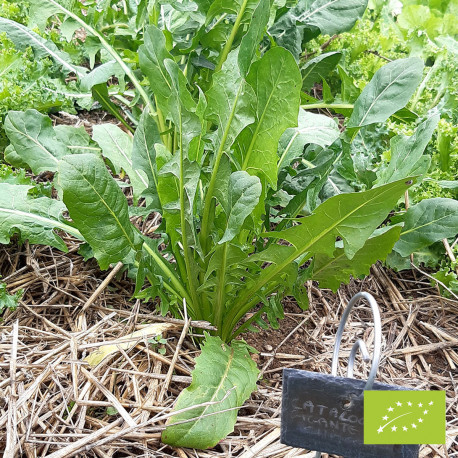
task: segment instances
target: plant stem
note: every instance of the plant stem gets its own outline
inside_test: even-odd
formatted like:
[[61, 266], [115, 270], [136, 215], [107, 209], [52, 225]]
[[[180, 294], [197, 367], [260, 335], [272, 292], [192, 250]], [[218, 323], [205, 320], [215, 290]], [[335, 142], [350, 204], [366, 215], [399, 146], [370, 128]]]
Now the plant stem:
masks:
[[311, 104], [301, 105], [301, 108], [305, 110], [320, 109], [353, 109], [354, 105], [353, 104], [343, 103], [334, 103], [336, 104], [330, 103], [331, 104], [325, 103], [313, 103], [315, 104]]
[[[307, 251], [309, 247], [315, 243], [315, 240], [311, 240], [307, 246], [300, 250], [296, 250], [282, 262], [278, 264], [271, 265], [253, 286], [243, 294], [239, 296], [236, 302], [235, 302], [225, 320], [223, 339], [228, 337], [238, 322], [253, 306], [257, 301], [252, 300], [253, 296], [265, 285], [279, 275], [281, 271]], [[304, 263], [307, 259], [303, 259]], [[279, 284], [277, 280], [275, 284]]]
[[242, 4], [240, 9], [228, 40], [225, 45], [222, 52], [218, 63], [215, 69], [215, 72], [219, 71], [226, 60], [228, 55], [230, 51], [234, 40], [239, 28], [242, 19], [247, 5], [249, 0], [244, 0]]
[[213, 321], [214, 325], [218, 328], [218, 332], [221, 334], [222, 329], [223, 314], [225, 306], [225, 290], [226, 272], [227, 254], [228, 244], [226, 241], [223, 245], [223, 249], [221, 265], [221, 270], [220, 270], [218, 283], [216, 287], [217, 288], [217, 292], [215, 309], [215, 313]]
[[443, 59], [443, 55], [439, 54], [433, 65], [429, 70], [427, 74], [420, 84], [412, 100], [411, 106], [414, 111], [418, 103], [427, 85], [432, 77], [438, 69]]
[[184, 298], [185, 298], [188, 304], [193, 304], [188, 293], [182, 284], [173, 272], [169, 267], [166, 262], [160, 254], [151, 249], [147, 243], [143, 243], [143, 247], [153, 259], [159, 267], [170, 280], [173, 285], [178, 293]]

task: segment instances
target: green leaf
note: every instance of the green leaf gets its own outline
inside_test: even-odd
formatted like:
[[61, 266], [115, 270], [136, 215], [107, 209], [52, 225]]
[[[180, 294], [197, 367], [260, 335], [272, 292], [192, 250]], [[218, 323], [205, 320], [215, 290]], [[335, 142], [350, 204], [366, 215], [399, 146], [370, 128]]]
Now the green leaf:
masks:
[[353, 79], [341, 65], [337, 65], [338, 72], [341, 82], [341, 98], [343, 102], [349, 102], [353, 103], [357, 99], [361, 92], [361, 91], [355, 84]]
[[[423, 155], [424, 151], [430, 140], [434, 131], [438, 124], [440, 116], [441, 115], [437, 114], [432, 116], [418, 126], [413, 135], [409, 137], [403, 135], [399, 135], [392, 138], [390, 142], [391, 146], [391, 159], [389, 165], [384, 169], [379, 172], [379, 178], [378, 183], [385, 183], [397, 180], [410, 175], [414, 175], [419, 166], [425, 158]], [[430, 161], [428, 157], [427, 166]], [[426, 168], [423, 173], [428, 169]]]
[[218, 126], [215, 136], [215, 150], [228, 151], [236, 138], [245, 127], [254, 122], [255, 100], [255, 96], [254, 91], [241, 75], [237, 62], [239, 51], [235, 50], [230, 53], [221, 70], [214, 74], [212, 87], [208, 90], [206, 95], [208, 104], [205, 115], [207, 119], [211, 121]]
[[[42, 33], [45, 29], [48, 18], [60, 12], [60, 10], [46, 0], [36, 0], [31, 3], [28, 12], [29, 18], [28, 23], [28, 27], [31, 28], [38, 27]], [[71, 9], [74, 3], [74, 0], [60, 0], [58, 1], [67, 8]]]
[[187, 80], [177, 64], [172, 59], [167, 59], [164, 63], [166, 69], [169, 75], [171, 82], [171, 95], [169, 103], [169, 108], [171, 117], [179, 133], [179, 148], [185, 156], [188, 152], [192, 139], [201, 135], [202, 127], [201, 122], [196, 112], [197, 106], [190, 93], [187, 88]]
[[319, 282], [320, 288], [329, 288], [335, 293], [342, 283], [348, 283], [351, 275], [355, 278], [361, 275], [368, 275], [370, 272], [370, 267], [379, 260], [383, 261], [391, 251], [394, 245], [399, 238], [401, 230], [400, 226], [386, 227], [381, 230], [378, 230], [369, 238], [361, 249], [357, 251], [351, 260], [345, 255], [343, 248], [337, 248], [332, 257], [320, 254], [314, 258], [313, 266], [312, 279]]
[[270, 14], [270, 0], [260, 0], [250, 19], [249, 24], [249, 28], [247, 32], [243, 37], [240, 44], [238, 58], [238, 62], [241, 74], [245, 77], [247, 75], [252, 61], [264, 34], [265, 28], [268, 22]]
[[160, 109], [166, 114], [169, 112], [168, 105], [168, 100], [171, 95], [171, 80], [164, 64], [165, 60], [172, 59], [172, 55], [167, 50], [165, 37], [162, 31], [153, 25], [149, 25], [145, 30], [144, 37], [144, 44], [140, 46], [138, 51], [140, 67], [142, 71], [148, 79], [152, 90], [157, 100]]
[[[319, 194], [334, 168], [334, 165], [340, 152], [337, 144], [337, 148], [330, 147], [318, 153], [312, 164], [315, 167], [305, 168], [301, 170], [294, 176], [288, 175], [281, 183], [281, 188], [294, 197], [290, 200], [288, 205], [279, 213], [288, 217], [294, 218], [301, 212], [309, 214], [316, 208]], [[288, 220], [284, 219], [278, 227], [278, 230], [284, 227]]]
[[33, 49], [34, 53], [37, 58], [50, 57], [64, 69], [68, 72], [75, 72], [79, 77], [83, 77], [87, 70], [81, 67], [77, 67], [72, 64], [70, 57], [67, 53], [60, 51], [52, 41], [46, 40], [39, 35], [29, 29], [25, 26], [14, 21], [1, 17], [0, 18], [0, 32], [6, 32], [7, 36], [15, 45], [18, 50], [23, 51], [29, 46]]
[[7, 309], [11, 310], [15, 310], [17, 308], [19, 301], [23, 296], [24, 290], [22, 289], [13, 294], [9, 294], [7, 291], [6, 284], [0, 281], [0, 316]]
[[338, 124], [333, 119], [328, 116], [311, 113], [300, 108], [298, 119], [298, 126], [296, 127], [287, 129], [281, 137], [279, 143], [279, 150], [280, 158], [278, 164], [279, 171], [283, 168], [289, 166], [291, 162], [303, 156], [304, 147], [308, 144], [315, 144], [324, 147], [328, 146], [334, 142], [340, 135]]
[[244, 222], [247, 217], [255, 208], [259, 201], [262, 189], [261, 183], [258, 177], [254, 177], [243, 171], [238, 171], [231, 174], [228, 185], [228, 208], [226, 209], [227, 217], [227, 227], [222, 239], [217, 243], [221, 244], [230, 241], [239, 233]]
[[13, 234], [18, 234], [20, 243], [26, 240], [33, 244], [49, 245], [66, 252], [67, 248], [61, 237], [55, 232], [59, 230], [64, 231], [82, 240], [82, 235], [62, 216], [67, 209], [62, 202], [46, 197], [33, 198], [29, 193], [33, 186], [23, 185], [15, 185], [7, 183], [0, 183], [0, 244], [8, 244]]
[[371, 124], [385, 121], [392, 115], [406, 105], [422, 78], [423, 67], [424, 67], [422, 59], [415, 57], [396, 60], [385, 65], [377, 71], [372, 79], [365, 87], [355, 103], [353, 112], [348, 122], [348, 128], [359, 127]]
[[109, 173], [102, 159], [92, 154], [80, 154], [66, 157], [59, 162], [58, 173], [58, 182], [63, 194], [63, 200], [67, 207], [71, 217], [75, 224], [92, 248], [101, 268], [106, 269], [110, 264], [123, 260], [129, 255], [138, 251], [141, 244], [139, 233], [129, 220], [127, 200], [116, 182]]
[[367, 6], [367, 0], [317, 0], [311, 3], [310, 0], [299, 0], [298, 5], [293, 9], [292, 13], [296, 21], [309, 27], [313, 26], [318, 28], [322, 34], [332, 35], [344, 32], [351, 29], [355, 23], [363, 14]]
[[132, 138], [118, 127], [110, 123], [93, 125], [93, 139], [99, 144], [102, 149], [103, 155], [108, 158], [115, 167], [118, 174], [121, 168], [128, 174], [133, 190], [136, 202], [143, 192], [148, 186], [147, 178], [142, 170], [134, 169], [132, 161]]
[[306, 42], [320, 34], [319, 33], [332, 35], [340, 33], [351, 29], [358, 18], [362, 17], [367, 5], [367, 0], [318, 0], [314, 1], [306, 0], [299, 0], [297, 4], [275, 21], [269, 32], [274, 38], [278, 46], [282, 46], [291, 51], [297, 59], [302, 51], [302, 42], [305, 38]]
[[445, 198], [434, 198], [424, 200], [410, 208], [404, 215], [392, 218], [392, 223], [404, 222], [404, 227], [401, 233], [400, 239], [393, 248], [402, 256], [407, 256], [410, 254], [430, 245], [435, 242], [442, 239], [456, 236], [458, 225], [458, 201], [453, 199]]
[[402, 180], [363, 192], [342, 194], [330, 198], [316, 208], [312, 215], [299, 220], [300, 224], [286, 230], [264, 234], [264, 236], [276, 239], [282, 239], [291, 243], [294, 247], [287, 247], [279, 245], [273, 247], [281, 249], [276, 255], [275, 263], [263, 269], [256, 281], [248, 284], [245, 288], [241, 290], [232, 304], [231, 309], [225, 318], [223, 326], [223, 337], [228, 338], [239, 321], [249, 309], [256, 305], [255, 300], [259, 291], [265, 286], [279, 281], [279, 274], [299, 259], [302, 264], [308, 259], [317, 254], [322, 254], [332, 258], [335, 248], [336, 240], [342, 239], [344, 252], [350, 260], [363, 247], [366, 241], [396, 204], [399, 198], [412, 185], [412, 180]]
[[101, 104], [103, 108], [116, 118], [128, 129], [133, 132], [132, 127], [127, 123], [122, 114], [121, 108], [111, 101], [106, 83], [101, 83], [93, 86], [92, 89], [92, 97]]
[[302, 70], [303, 90], [309, 91], [312, 86], [323, 79], [337, 66], [342, 56], [342, 52], [328, 52], [320, 55], [307, 61]]
[[281, 136], [286, 129], [297, 125], [300, 98], [301, 78], [299, 69], [292, 55], [283, 48], [275, 47], [266, 52], [262, 58], [253, 64], [247, 78], [248, 83], [252, 86], [257, 96], [256, 113], [256, 122], [248, 126], [242, 131], [238, 139], [239, 148], [242, 158], [242, 169], [252, 174], [260, 174], [265, 176], [273, 188], [276, 188], [277, 176], [277, 152], [278, 142]]
[[115, 76], [119, 79], [123, 77], [125, 73], [118, 63], [114, 59], [97, 67], [89, 73], [83, 77], [81, 81], [80, 86], [81, 91], [86, 92], [90, 91], [93, 87], [93, 86], [104, 83], [106, 84], [109, 79], [113, 76]]
[[148, 199], [153, 202], [152, 205], [158, 208], [160, 206], [157, 194], [157, 175], [156, 156], [155, 143], [161, 143], [160, 135], [154, 118], [150, 114], [148, 107], [143, 112], [133, 138], [132, 153], [132, 165], [133, 169], [143, 171], [146, 175], [148, 182], [148, 187], [144, 194]]
[[[236, 407], [241, 407], [244, 402], [256, 388], [256, 382], [259, 371], [250, 356], [247, 346], [244, 342], [234, 341], [230, 347], [218, 337], [212, 337], [207, 334], [201, 355], [196, 359], [196, 365], [192, 375], [192, 382], [190, 386], [181, 392], [173, 409], [175, 411], [207, 402], [218, 402], [177, 414], [168, 419], [166, 429], [162, 435], [162, 442], [174, 446], [201, 449], [213, 447], [222, 439], [232, 432], [237, 418], [237, 410], [221, 411]], [[172, 424], [195, 418], [196, 420], [174, 426]]]
[[300, 254], [307, 252], [311, 254], [322, 253], [332, 258], [335, 247], [335, 243], [337, 236], [343, 240], [345, 253], [350, 260], [363, 247], [365, 242], [396, 204], [400, 196], [413, 184], [411, 179], [407, 178], [363, 192], [343, 194], [332, 197], [317, 207], [313, 215], [300, 219], [300, 224], [284, 231], [267, 233], [267, 236], [283, 239], [294, 245]]
[[83, 126], [77, 128], [72, 126], [64, 125], [58, 125], [54, 127], [54, 132], [58, 141], [65, 145], [66, 145], [68, 152], [74, 154], [79, 154], [92, 152], [96, 154], [100, 152], [100, 148], [93, 142]]
[[56, 171], [59, 159], [70, 153], [66, 146], [58, 140], [52, 126], [50, 118], [33, 109], [30, 109], [24, 112], [16, 111], [10, 111], [5, 120], [5, 131], [11, 143], [14, 147], [16, 153], [20, 155], [22, 161], [28, 164], [32, 171], [36, 174], [47, 171]]

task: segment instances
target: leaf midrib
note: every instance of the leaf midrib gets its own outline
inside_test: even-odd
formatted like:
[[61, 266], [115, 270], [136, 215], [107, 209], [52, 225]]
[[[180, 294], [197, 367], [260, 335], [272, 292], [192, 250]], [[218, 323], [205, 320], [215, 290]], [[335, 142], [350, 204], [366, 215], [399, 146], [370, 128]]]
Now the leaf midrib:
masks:
[[[226, 380], [232, 365], [234, 357], [234, 349], [226, 345], [225, 344], [226, 348], [230, 348], [231, 353], [224, 372], [221, 378], [220, 382], [216, 388], [214, 393], [208, 402], [214, 402], [216, 397], [219, 393], [223, 385]], [[198, 424], [199, 420], [201, 420], [208, 410], [212, 405], [206, 405], [198, 418], [193, 421], [193, 425], [190, 427], [188, 431], [183, 437], [190, 435], [192, 431]], [[169, 425], [169, 426], [173, 426], [173, 423]], [[225, 412], [220, 412], [223, 413]]]
[[104, 205], [115, 220], [117, 224], [125, 236], [128, 241], [129, 244], [134, 251], [136, 251], [135, 245], [134, 244], [130, 237], [127, 233], [124, 227], [121, 223], [120, 221], [107, 203], [92, 184], [73, 164], [68, 164], [74, 168], [74, 169], [83, 179], [100, 199], [103, 205]]
[[76, 229], [71, 226], [61, 222], [48, 218], [21, 210], [4, 208], [5, 207], [0, 207], [0, 215], [2, 212], [19, 216], [24, 216], [45, 223], [50, 226], [61, 229], [72, 235], [76, 236], [77, 238], [84, 239], [81, 233]]

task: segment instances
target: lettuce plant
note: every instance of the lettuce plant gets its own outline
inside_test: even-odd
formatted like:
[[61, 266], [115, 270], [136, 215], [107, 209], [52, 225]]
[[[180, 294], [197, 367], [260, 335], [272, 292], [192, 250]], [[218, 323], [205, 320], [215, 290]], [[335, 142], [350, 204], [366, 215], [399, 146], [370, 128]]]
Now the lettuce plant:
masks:
[[[56, 172], [54, 184], [60, 199], [33, 195], [29, 184], [0, 183], [0, 243], [8, 243], [12, 235], [65, 250], [61, 232], [66, 232], [89, 245], [102, 270], [121, 260], [136, 278], [135, 296], [145, 299], [160, 297], [163, 310], [181, 314], [185, 306], [190, 318], [208, 320], [218, 328], [212, 336], [206, 336], [191, 385], [179, 398], [177, 409], [213, 400], [206, 405], [172, 417], [162, 440], [173, 445], [200, 448], [211, 447], [232, 430], [237, 410], [255, 387], [258, 372], [245, 343], [235, 338], [255, 324], [276, 326], [282, 315], [281, 298], [291, 294], [304, 309], [308, 305], [304, 282], [314, 278], [323, 286], [335, 289], [352, 276], [365, 275], [376, 260], [385, 258], [399, 237], [401, 225], [378, 229], [413, 180], [403, 175], [360, 193], [340, 193], [328, 199], [318, 197], [335, 164], [343, 158], [342, 137], [334, 120], [300, 109], [303, 78], [296, 59], [301, 42], [320, 32], [347, 30], [364, 10], [366, 3], [355, 0], [301, 2], [289, 9], [276, 10], [268, 0], [191, 1], [197, 29], [195, 37], [171, 42], [167, 18], [181, 17], [186, 2], [178, 4], [176, 17], [167, 5], [144, 30], [143, 43], [138, 50], [138, 62], [144, 81], [97, 31], [86, 23], [86, 29], [97, 36], [132, 82], [143, 109], [133, 136], [111, 124], [94, 125], [92, 138], [83, 130], [65, 126], [53, 127], [50, 119], [33, 110], [9, 113], [4, 124], [10, 143], [4, 158], [15, 166], [27, 166], [36, 174], [46, 171]], [[415, 88], [419, 64], [415, 59], [395, 63], [358, 97], [350, 122], [352, 136], [369, 123], [381, 122], [404, 105]], [[129, 218], [133, 215], [146, 217], [153, 212], [161, 213], [162, 221], [155, 239], [141, 233]], [[112, 177], [120, 173], [128, 176], [133, 198], [129, 201], [123, 191], [126, 184]], [[53, 0], [48, 1], [84, 26], [85, 21]]]

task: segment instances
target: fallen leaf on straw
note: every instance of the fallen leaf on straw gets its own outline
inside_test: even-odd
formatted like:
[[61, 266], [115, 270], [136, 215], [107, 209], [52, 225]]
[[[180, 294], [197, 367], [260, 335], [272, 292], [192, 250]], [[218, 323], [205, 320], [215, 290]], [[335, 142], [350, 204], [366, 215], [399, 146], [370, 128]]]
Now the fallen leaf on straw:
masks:
[[100, 347], [92, 352], [84, 359], [91, 367], [95, 367], [107, 357], [119, 351], [119, 349], [128, 350], [135, 346], [142, 339], [154, 337], [163, 333], [170, 329], [175, 328], [176, 324], [164, 323], [156, 323], [125, 336], [110, 342], [106, 345]]

